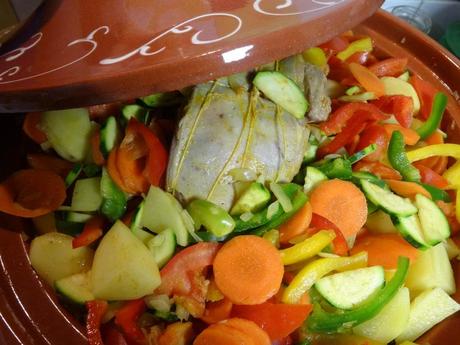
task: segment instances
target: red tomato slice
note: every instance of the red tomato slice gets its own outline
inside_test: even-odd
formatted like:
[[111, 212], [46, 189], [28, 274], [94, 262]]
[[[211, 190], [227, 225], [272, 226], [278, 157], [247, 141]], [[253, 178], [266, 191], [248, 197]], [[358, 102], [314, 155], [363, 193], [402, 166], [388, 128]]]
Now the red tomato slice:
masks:
[[246, 319], [254, 322], [264, 330], [266, 331], [272, 341], [282, 339], [286, 337], [302, 325], [302, 324], [308, 316], [312, 309], [312, 306], [308, 304], [279, 304], [267, 302], [257, 305], [234, 305], [232, 313], [233, 316]]
[[372, 162], [358, 161], [353, 167], [353, 171], [362, 171], [369, 172], [377, 176], [382, 179], [390, 179], [401, 180], [402, 178], [398, 171], [380, 162]]
[[447, 187], [449, 183], [446, 179], [439, 174], [437, 173], [433, 170], [423, 165], [418, 162], [415, 162], [414, 165], [419, 171], [421, 176], [421, 182], [428, 184], [441, 189]]
[[391, 96], [383, 96], [371, 103], [377, 106], [383, 113], [393, 114], [402, 127], [408, 128], [411, 126], [413, 118], [414, 107], [412, 98], [407, 96], [397, 95]]
[[369, 69], [378, 77], [391, 76], [395, 77], [401, 75], [405, 71], [407, 66], [408, 60], [407, 58], [390, 58], [377, 62], [370, 66]]
[[178, 296], [180, 300], [191, 313], [196, 317], [201, 316], [205, 309], [205, 301], [206, 287], [204, 284], [204, 269], [212, 264], [215, 256], [220, 247], [219, 243], [207, 242], [200, 242], [181, 251], [172, 258], [161, 271], [161, 284], [156, 291], [163, 294]]
[[418, 76], [414, 74], [409, 80], [412, 85], [415, 89], [421, 103], [420, 114], [419, 112], [420, 117], [424, 120], [428, 119], [429, 115], [430, 115], [435, 95], [439, 91], [430, 83], [425, 81]]
[[355, 152], [359, 151], [363, 149], [372, 144], [376, 144], [376, 150], [371, 154], [367, 156], [362, 159], [364, 161], [378, 161], [386, 151], [389, 141], [388, 136], [384, 128], [381, 125], [376, 124], [368, 126], [361, 134], [359, 142], [356, 147]]

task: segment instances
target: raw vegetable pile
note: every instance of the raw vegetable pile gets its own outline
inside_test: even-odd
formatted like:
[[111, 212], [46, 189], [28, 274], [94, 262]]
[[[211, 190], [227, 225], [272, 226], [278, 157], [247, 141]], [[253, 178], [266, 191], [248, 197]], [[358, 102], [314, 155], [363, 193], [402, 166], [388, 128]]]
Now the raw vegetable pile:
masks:
[[225, 345], [300, 344], [410, 344], [434, 326], [460, 309], [452, 296], [457, 290], [450, 260], [456, 260], [460, 215], [460, 160], [450, 165], [447, 158], [460, 159], [460, 145], [445, 143], [446, 135], [440, 128], [448, 97], [407, 69], [407, 58], [376, 59], [371, 38], [347, 32], [323, 45], [247, 73], [239, 74], [176, 92], [152, 95], [127, 103], [27, 114], [22, 129], [40, 148], [26, 157], [30, 167], [15, 173], [0, 184], [0, 212], [31, 219], [37, 232], [30, 243], [30, 262], [40, 276], [85, 320], [89, 344], [218, 344]]

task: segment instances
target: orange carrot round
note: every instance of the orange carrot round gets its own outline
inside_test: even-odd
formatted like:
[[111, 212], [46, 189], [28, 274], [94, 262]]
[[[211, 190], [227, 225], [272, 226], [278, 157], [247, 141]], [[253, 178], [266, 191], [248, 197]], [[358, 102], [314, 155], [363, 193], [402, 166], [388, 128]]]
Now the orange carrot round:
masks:
[[209, 302], [206, 304], [206, 308], [203, 315], [199, 318], [208, 324], [211, 324], [219, 322], [229, 318], [232, 310], [233, 305], [231, 301], [227, 298], [223, 298], [222, 300], [214, 302]]
[[311, 205], [308, 201], [304, 206], [297, 211], [288, 221], [284, 223], [279, 227], [280, 237], [280, 243], [285, 244], [289, 243], [291, 239], [301, 234], [307, 230], [310, 224], [312, 217], [312, 209]]
[[53, 172], [46, 170], [25, 169], [16, 172], [1, 183], [0, 184], [0, 211], [13, 215], [27, 218], [40, 216], [55, 210], [63, 203], [66, 197], [66, 189], [63, 179], [58, 175]]
[[251, 337], [255, 345], [266, 345], [271, 344], [270, 338], [267, 333], [254, 322], [249, 320], [244, 319], [235, 317], [222, 322], [221, 324], [230, 328], [231, 329], [235, 329], [244, 333]]
[[338, 227], [342, 232], [345, 238], [357, 234], [365, 223], [367, 218], [367, 204], [364, 194], [353, 183], [337, 179], [333, 179], [322, 183], [314, 189], [311, 195], [310, 200], [313, 212], [327, 219]]
[[398, 256], [406, 256], [413, 262], [418, 256], [418, 250], [405, 241], [402, 237], [397, 234], [367, 234], [358, 237], [354, 246], [351, 251], [351, 256], [365, 250], [368, 254], [368, 266], [380, 265], [387, 269], [395, 269], [397, 266]]
[[411, 198], [415, 198], [415, 194], [421, 194], [431, 199], [431, 195], [425, 188], [418, 184], [414, 182], [394, 180], [385, 180], [385, 181], [393, 192], [403, 197]]
[[194, 341], [192, 345], [213, 345], [217, 344], [224, 345], [235, 345], [239, 344], [244, 345], [250, 345], [252, 340], [252, 339], [241, 332], [236, 330], [230, 331], [224, 327], [220, 326], [210, 326], [200, 333]]
[[41, 119], [42, 114], [39, 112], [31, 112], [33, 113], [28, 113], [25, 117], [23, 124], [23, 130], [29, 138], [31, 138], [35, 143], [41, 144], [47, 141], [46, 135], [39, 127]]
[[266, 240], [256, 236], [250, 235], [242, 235], [234, 238], [224, 244], [215, 257], [213, 265], [214, 275], [216, 284], [222, 293], [232, 302], [236, 304], [259, 304], [264, 302], [276, 294], [280, 287], [283, 275], [284, 269], [280, 255], [276, 248]]
[[356, 63], [350, 63], [349, 66], [350, 71], [355, 78], [361, 85], [365, 90], [372, 92], [378, 97], [385, 95], [385, 89], [384, 85], [380, 79], [371, 71], [367, 67], [360, 65]]

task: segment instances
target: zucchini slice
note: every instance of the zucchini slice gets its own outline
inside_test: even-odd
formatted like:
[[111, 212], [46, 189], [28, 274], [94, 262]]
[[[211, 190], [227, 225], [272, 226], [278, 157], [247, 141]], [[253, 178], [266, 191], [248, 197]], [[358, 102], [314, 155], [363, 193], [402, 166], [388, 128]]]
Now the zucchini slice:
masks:
[[419, 210], [418, 214], [422, 228], [425, 239], [429, 245], [435, 245], [446, 239], [450, 237], [450, 227], [448, 222], [444, 214], [434, 202], [428, 198], [420, 194], [417, 194], [415, 200], [416, 205]]
[[424, 237], [420, 221], [417, 215], [412, 215], [408, 217], [396, 216], [392, 216], [393, 223], [405, 240], [409, 243], [414, 247], [423, 250], [429, 249], [430, 245], [426, 241]]
[[96, 299], [95, 298], [91, 291], [90, 272], [84, 272], [82, 273], [78, 273], [65, 278], [60, 279], [55, 282], [55, 287], [58, 292], [72, 302], [79, 304], [83, 304], [88, 301]]
[[297, 84], [280, 72], [274, 71], [263, 71], [257, 73], [256, 77], [254, 78], [253, 83], [257, 88], [263, 92], [265, 96], [297, 118], [302, 119], [307, 111], [309, 106], [309, 104], [304, 94]]
[[365, 193], [367, 198], [373, 203], [383, 209], [388, 213], [393, 215], [398, 216], [406, 217], [417, 213], [417, 208], [413, 205], [409, 199], [405, 199], [397, 195], [392, 192], [380, 187], [375, 184], [363, 179], [361, 182], [362, 187]]
[[115, 117], [111, 116], [106, 119], [106, 121], [102, 126], [100, 132], [100, 149], [105, 158], [107, 158], [110, 152], [118, 142], [120, 135], [119, 131]]
[[342, 309], [353, 309], [372, 295], [384, 285], [385, 280], [383, 267], [379, 266], [374, 266], [347, 271], [330, 275], [320, 279], [315, 283], [315, 287], [320, 294], [331, 304], [336, 307]]

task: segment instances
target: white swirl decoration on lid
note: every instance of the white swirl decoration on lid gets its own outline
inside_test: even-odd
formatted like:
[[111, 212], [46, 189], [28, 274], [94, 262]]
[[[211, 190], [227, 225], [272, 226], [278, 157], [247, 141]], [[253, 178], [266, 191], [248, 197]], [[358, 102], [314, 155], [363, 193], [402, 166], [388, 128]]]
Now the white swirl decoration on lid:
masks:
[[[282, 1], [278, 0], [255, 0], [253, 4], [254, 10], [260, 13], [265, 15], [276, 16], [289, 16], [298, 15], [317, 12], [337, 5], [349, 0], [322, 1], [320, 0], [307, 0], [299, 1], [301, 6], [297, 7], [296, 5], [296, 11], [292, 12], [286, 11], [283, 10], [293, 7], [293, 0], [286, 0]], [[311, 5], [307, 9], [301, 10], [302, 7], [307, 5]]]
[[[85, 44], [89, 45], [89, 50], [85, 53], [77, 58], [65, 64], [46, 71], [21, 78], [3, 81], [5, 77], [10, 77], [16, 74], [21, 70], [20, 66], [14, 66], [0, 73], [0, 84], [5, 84], [28, 80], [52, 73], [70, 66], [84, 59], [95, 51], [99, 43], [95, 39], [95, 35], [101, 32], [105, 35], [110, 31], [108, 26], [101, 26], [92, 31], [85, 37], [74, 40], [67, 44], [67, 47], [73, 46], [79, 44]], [[5, 58], [5, 61], [11, 61], [17, 59], [29, 49], [38, 44], [42, 36], [40, 32], [31, 37], [33, 38], [38, 35], [39, 39], [33, 40], [33, 43], [23, 47], [18, 48], [3, 55], [2, 58]]]
[[37, 33], [33, 35], [30, 39], [31, 42], [28, 44], [18, 48], [10, 51], [1, 56], [1, 58], [5, 58], [6, 63], [7, 62], [12, 61], [18, 58], [39, 43], [43, 36], [42, 32], [37, 32]]
[[165, 46], [152, 50], [152, 45], [164, 37], [170, 34], [181, 34], [189, 32], [195, 28], [192, 23], [204, 18], [229, 18], [234, 20], [235, 26], [233, 30], [223, 35], [210, 39], [201, 39], [203, 30], [198, 30], [191, 36], [191, 43], [195, 45], [202, 45], [214, 43], [224, 40], [236, 34], [241, 29], [242, 21], [238, 16], [227, 13], [209, 13], [194, 17], [178, 24], [155, 37], [136, 49], [118, 57], [106, 58], [98, 62], [103, 65], [108, 65], [118, 63], [126, 60], [138, 54], [142, 56], [150, 56], [158, 54], [168, 48]]

